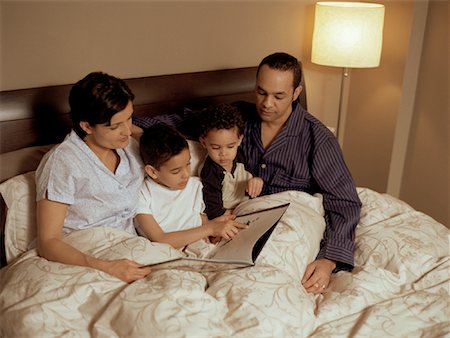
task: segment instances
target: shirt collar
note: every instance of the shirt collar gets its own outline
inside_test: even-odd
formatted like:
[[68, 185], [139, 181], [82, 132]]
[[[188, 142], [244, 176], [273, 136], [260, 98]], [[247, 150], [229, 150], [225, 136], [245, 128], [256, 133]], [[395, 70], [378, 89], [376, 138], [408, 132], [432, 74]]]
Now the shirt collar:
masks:
[[286, 135], [292, 136], [293, 135], [297, 135], [299, 130], [303, 127], [305, 114], [305, 111], [298, 102], [297, 100], [293, 102], [292, 107], [292, 112], [287, 121], [284, 127], [286, 131]]

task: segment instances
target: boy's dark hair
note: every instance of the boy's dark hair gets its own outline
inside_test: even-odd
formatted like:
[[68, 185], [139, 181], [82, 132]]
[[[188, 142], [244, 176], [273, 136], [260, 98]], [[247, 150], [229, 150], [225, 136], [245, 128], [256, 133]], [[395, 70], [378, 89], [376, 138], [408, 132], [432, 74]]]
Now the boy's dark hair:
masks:
[[291, 71], [293, 74], [293, 85], [294, 89], [298, 87], [301, 83], [302, 75], [301, 63], [294, 57], [286, 53], [281, 52], [277, 52], [267, 56], [261, 61], [258, 67], [257, 72], [257, 77], [260, 70], [263, 65], [267, 65], [269, 68], [282, 71]]
[[238, 136], [243, 135], [244, 131], [244, 122], [242, 118], [241, 114], [237, 108], [231, 104], [227, 104], [223, 103], [209, 107], [200, 113], [199, 120], [199, 137], [205, 137], [210, 130], [217, 129], [231, 129], [237, 127], [238, 132]]
[[189, 148], [186, 140], [183, 135], [173, 128], [163, 124], [156, 124], [144, 130], [144, 132], [140, 139], [140, 154], [144, 164], [153, 166], [155, 169], [159, 169], [162, 165], [172, 157], [181, 153], [184, 149]]
[[120, 79], [102, 72], [92, 72], [79, 81], [71, 88], [69, 96], [70, 114], [74, 130], [77, 134], [82, 139], [86, 136], [86, 132], [80, 127], [79, 123], [83, 121], [88, 123], [92, 126], [100, 124], [110, 123], [112, 117], [117, 113], [125, 109], [129, 101], [134, 100], [134, 95], [124, 81]]

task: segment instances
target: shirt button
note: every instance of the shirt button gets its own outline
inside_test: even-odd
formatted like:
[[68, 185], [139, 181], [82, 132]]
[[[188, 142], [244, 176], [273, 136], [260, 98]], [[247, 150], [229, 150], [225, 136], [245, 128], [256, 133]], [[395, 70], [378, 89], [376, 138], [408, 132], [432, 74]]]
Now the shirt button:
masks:
[[266, 164], [261, 164], [261, 168], [264, 169], [266, 168]]

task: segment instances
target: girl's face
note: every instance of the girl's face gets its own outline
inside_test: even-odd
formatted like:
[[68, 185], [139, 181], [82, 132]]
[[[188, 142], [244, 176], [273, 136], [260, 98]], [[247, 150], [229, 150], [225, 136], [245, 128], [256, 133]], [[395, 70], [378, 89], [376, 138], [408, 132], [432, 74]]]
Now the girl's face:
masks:
[[131, 132], [133, 105], [131, 101], [129, 101], [126, 107], [121, 111], [115, 114], [111, 119], [110, 124], [101, 124], [92, 126], [87, 122], [80, 122], [80, 125], [87, 134], [85, 140], [88, 146], [95, 152], [103, 150], [108, 150], [124, 148], [128, 145]]
[[170, 189], [175, 190], [181, 190], [185, 188], [189, 179], [191, 170], [191, 164], [190, 162], [191, 158], [189, 148], [185, 148], [178, 154], [171, 157], [171, 158], [161, 165], [159, 169], [157, 169], [150, 165], [146, 165], [145, 169], [148, 175], [156, 182]]
[[200, 138], [200, 142], [207, 151], [209, 156], [213, 161], [221, 166], [227, 171], [231, 171], [232, 169], [233, 162], [236, 157], [239, 145], [241, 144], [244, 135], [238, 136], [238, 127], [234, 127], [230, 129], [214, 129], [209, 131], [205, 137]]

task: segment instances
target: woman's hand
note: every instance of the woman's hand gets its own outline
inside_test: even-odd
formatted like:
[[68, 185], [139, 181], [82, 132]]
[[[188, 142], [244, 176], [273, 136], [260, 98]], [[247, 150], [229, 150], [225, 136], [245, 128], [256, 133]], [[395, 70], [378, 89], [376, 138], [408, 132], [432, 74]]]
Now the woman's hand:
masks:
[[246, 191], [250, 197], [250, 198], [254, 198], [260, 195], [262, 191], [263, 185], [264, 184], [262, 179], [258, 177], [254, 177], [249, 180], [248, 180], [247, 184]]
[[103, 271], [128, 283], [131, 283], [137, 280], [144, 278], [151, 272], [151, 268], [147, 266], [143, 266], [133, 261], [126, 259], [119, 259], [121, 260], [107, 261], [102, 261], [98, 260], [97, 263], [91, 262], [93, 267], [97, 267], [98, 269]]

